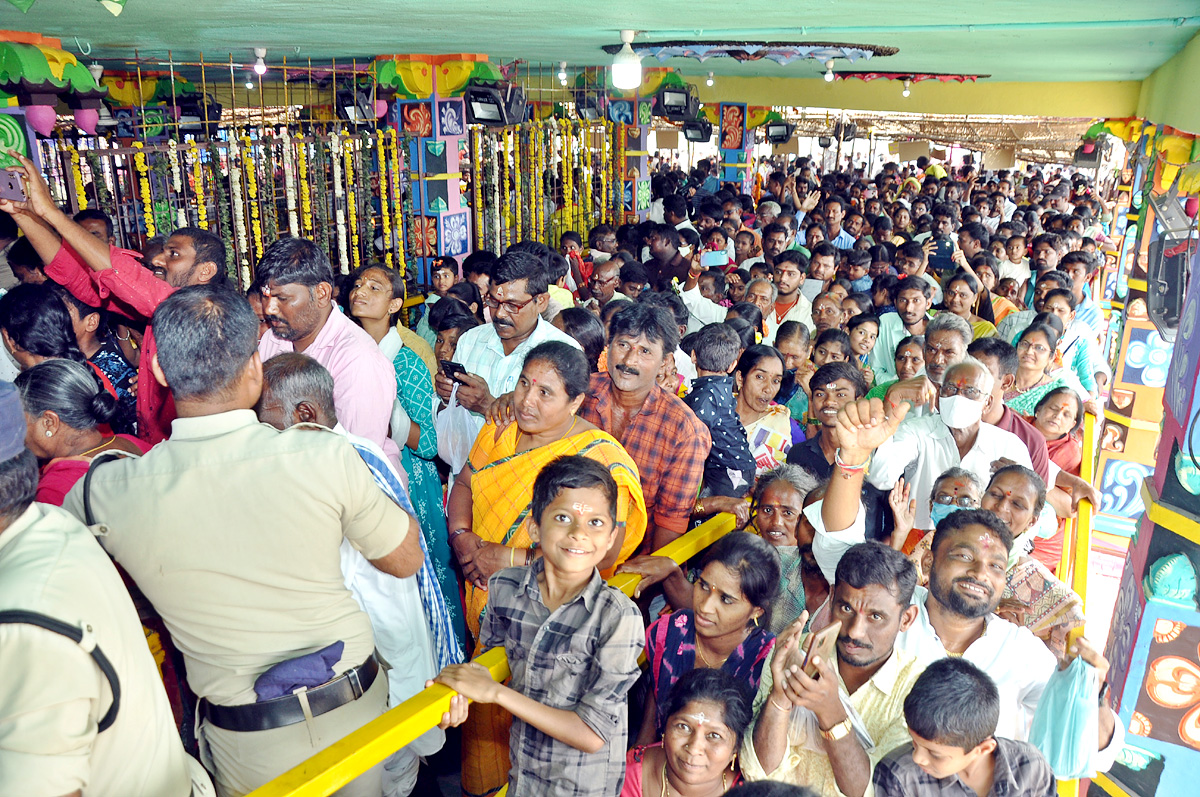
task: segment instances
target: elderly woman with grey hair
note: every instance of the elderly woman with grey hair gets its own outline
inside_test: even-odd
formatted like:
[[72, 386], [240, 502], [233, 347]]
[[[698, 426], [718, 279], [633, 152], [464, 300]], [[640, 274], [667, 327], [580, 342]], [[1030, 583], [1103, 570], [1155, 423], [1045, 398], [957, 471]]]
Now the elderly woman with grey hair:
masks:
[[812, 551], [815, 530], [802, 511], [804, 507], [819, 500], [818, 479], [809, 471], [797, 465], [783, 464], [759, 476], [752, 494], [752, 529], [774, 547], [780, 558], [780, 589], [772, 605], [770, 630], [777, 635], [805, 611], [810, 597], [823, 599], [828, 589]]

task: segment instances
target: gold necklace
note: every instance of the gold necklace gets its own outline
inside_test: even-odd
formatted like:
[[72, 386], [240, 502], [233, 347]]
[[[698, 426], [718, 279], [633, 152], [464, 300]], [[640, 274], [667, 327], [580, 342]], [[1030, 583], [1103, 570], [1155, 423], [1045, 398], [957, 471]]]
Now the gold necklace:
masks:
[[728, 658], [728, 655], [723, 659], [719, 665], [715, 666], [705, 656], [700, 643], [699, 638], [697, 638], [695, 645], [695, 649], [701, 660], [707, 668], [714, 669], [720, 669]]
[[[569, 437], [575, 426], [578, 420], [578, 416], [574, 416], [571, 424], [567, 431], [558, 439], [561, 440]], [[514, 447], [519, 446], [522, 434], [525, 434], [518, 428], [517, 435], [514, 443]]]
[[115, 440], [115, 434], [114, 436], [106, 440], [99, 445], [76, 456], [84, 457], [106, 447]]
[[[666, 797], [670, 792], [668, 785], [667, 774], [667, 767], [665, 759], [666, 752], [664, 746], [664, 761], [661, 773], [662, 789], [659, 797]], [[727, 776], [725, 769], [722, 772], [722, 794], [728, 791]]]

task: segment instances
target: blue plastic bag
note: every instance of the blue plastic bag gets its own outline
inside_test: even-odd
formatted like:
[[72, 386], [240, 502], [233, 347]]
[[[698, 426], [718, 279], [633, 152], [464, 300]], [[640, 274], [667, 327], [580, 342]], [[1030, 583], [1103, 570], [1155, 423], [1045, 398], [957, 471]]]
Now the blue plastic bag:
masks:
[[1032, 723], [1028, 741], [1043, 753], [1058, 780], [1070, 780], [1089, 777], [1095, 775], [1094, 760], [1097, 753], [1099, 730], [1099, 701], [1100, 679], [1097, 669], [1076, 657], [1066, 669], [1056, 670], [1050, 678], [1040, 699]]

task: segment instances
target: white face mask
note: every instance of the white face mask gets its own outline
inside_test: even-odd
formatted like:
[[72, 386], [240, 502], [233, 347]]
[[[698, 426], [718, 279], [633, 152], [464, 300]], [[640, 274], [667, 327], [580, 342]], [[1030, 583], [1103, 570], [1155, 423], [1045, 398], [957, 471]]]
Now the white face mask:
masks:
[[949, 427], [955, 429], [965, 429], [981, 421], [984, 403], [972, 400], [964, 396], [958, 395], [939, 398], [939, 411], [944, 422]]

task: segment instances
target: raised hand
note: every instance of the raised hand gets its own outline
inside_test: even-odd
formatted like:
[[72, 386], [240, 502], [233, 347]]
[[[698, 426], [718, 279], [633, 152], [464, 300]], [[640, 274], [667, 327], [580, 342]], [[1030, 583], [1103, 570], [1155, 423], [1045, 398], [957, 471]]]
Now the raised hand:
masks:
[[878, 399], [859, 399], [845, 405], [838, 411], [836, 430], [837, 439], [844, 459], [851, 454], [857, 458], [849, 462], [856, 464], [894, 435], [900, 423], [909, 412], [908, 405], [903, 403], [893, 406], [890, 413], [885, 412], [884, 402]]
[[11, 214], [26, 214], [35, 216], [45, 220], [49, 215], [59, 211], [51, 196], [49, 189], [38, 168], [33, 162], [17, 151], [9, 150], [8, 154], [18, 161], [20, 165], [7, 169], [23, 179], [26, 197], [24, 202], [9, 200], [0, 200], [0, 209]]
[[890, 492], [888, 500], [894, 519], [894, 529], [891, 540], [893, 548], [901, 550], [915, 524], [916, 501], [910, 498], [911, 486], [901, 476]]

